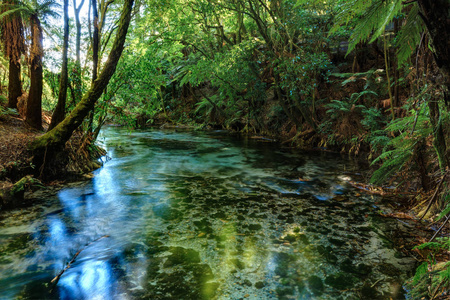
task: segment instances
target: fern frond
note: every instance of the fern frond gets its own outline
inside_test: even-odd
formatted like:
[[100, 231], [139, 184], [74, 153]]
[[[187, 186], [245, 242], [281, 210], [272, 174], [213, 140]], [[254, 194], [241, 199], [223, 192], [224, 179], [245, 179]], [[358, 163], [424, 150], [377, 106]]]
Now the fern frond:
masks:
[[407, 149], [403, 151], [401, 151], [398, 149], [387, 151], [383, 153], [376, 159], [371, 163], [374, 164], [384, 159], [386, 159], [383, 164], [379, 169], [374, 172], [370, 180], [370, 182], [375, 184], [379, 184], [385, 181], [402, 170], [405, 164], [411, 159], [413, 155], [413, 151], [411, 149]]
[[413, 250], [415, 249], [422, 250], [424, 249], [437, 250], [441, 249], [442, 247], [441, 243], [437, 242], [428, 242], [414, 247]]
[[444, 267], [444, 270], [439, 273], [439, 277], [440, 281], [445, 281], [450, 282], [450, 262], [447, 262]]
[[418, 5], [414, 2], [413, 6], [408, 14], [405, 25], [402, 28], [399, 33], [399, 38], [397, 44], [398, 48], [397, 57], [399, 66], [406, 62], [406, 61], [413, 53], [420, 42], [421, 36], [425, 29], [425, 26], [422, 19], [419, 15], [419, 9]]
[[365, 96], [367, 96], [371, 95], [376, 97], [378, 94], [376, 92], [368, 90], [363, 91], [358, 93], [353, 93], [350, 98], [350, 100], [354, 103], [356, 103], [360, 97]]
[[[195, 110], [195, 115], [203, 110], [204, 110], [206, 115], [210, 114], [213, 108], [214, 108], [213, 104], [209, 102], [206, 98], [202, 98], [202, 100], [196, 104], [197, 108]], [[215, 99], [217, 96], [218, 95], [214, 95], [210, 97], [211, 100]]]
[[369, 0], [352, 0], [350, 1], [344, 1], [338, 4], [338, 12], [335, 18], [335, 22], [333, 26], [330, 30], [329, 35], [336, 33], [343, 25], [347, 25], [351, 21], [358, 17], [371, 5], [373, 1]]
[[367, 41], [371, 36], [370, 43], [374, 41], [383, 34], [386, 26], [402, 9], [402, 0], [392, 0], [388, 1], [374, 1], [370, 7], [364, 12], [356, 26], [352, 35], [351, 35], [347, 54], [353, 51], [357, 43]]
[[445, 201], [447, 204], [443, 211], [440, 213], [437, 219], [438, 220], [442, 219], [444, 217], [448, 214], [450, 213], [450, 193], [445, 196]]

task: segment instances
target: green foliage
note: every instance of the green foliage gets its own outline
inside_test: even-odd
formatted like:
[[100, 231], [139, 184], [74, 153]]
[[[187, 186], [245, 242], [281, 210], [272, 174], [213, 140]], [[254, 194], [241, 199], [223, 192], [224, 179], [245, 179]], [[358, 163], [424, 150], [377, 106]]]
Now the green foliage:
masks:
[[337, 12], [334, 24], [329, 33], [334, 34], [351, 24], [353, 28], [349, 41], [349, 45], [347, 54], [354, 50], [357, 44], [361, 42], [373, 42], [383, 35], [387, 25], [395, 19], [402, 15], [402, 11], [405, 5], [411, 6], [404, 26], [402, 26], [395, 43], [398, 47], [398, 53], [397, 60], [399, 65], [403, 64], [414, 52], [420, 41], [421, 35], [424, 31], [425, 27], [422, 19], [419, 15], [419, 9], [416, 2], [411, 2], [407, 4], [400, 0], [374, 1], [359, 0], [343, 1], [337, 5]]
[[6, 104], [8, 100], [6, 96], [5, 98], [5, 96], [0, 94], [0, 105], [2, 105]]
[[380, 109], [374, 107], [370, 107], [368, 108], [364, 108], [362, 111], [364, 117], [362, 121], [361, 119], [361, 124], [370, 132], [375, 132], [381, 130], [383, 125], [385, 124], [384, 120], [384, 116]]
[[430, 242], [424, 243], [420, 245], [414, 247], [413, 249], [423, 250], [424, 249], [429, 249], [434, 251], [435, 252], [439, 251], [441, 249], [447, 249], [450, 245], [450, 239], [448, 238], [440, 238], [440, 241], [439, 241], [439, 237], [437, 240], [438, 240], [437, 242]]
[[414, 276], [409, 284], [411, 290], [410, 295], [416, 298], [419, 297], [426, 297], [438, 295], [439, 289], [443, 292], [448, 291], [447, 287], [450, 283], [450, 262], [436, 263], [434, 258], [436, 254], [442, 251], [447, 252], [450, 248], [450, 237], [436, 238], [436, 242], [428, 242], [415, 247], [412, 249], [425, 250], [423, 249], [431, 250], [428, 260], [424, 262], [417, 268]]
[[425, 26], [422, 20], [419, 15], [419, 8], [417, 4], [418, 3], [414, 3], [407, 17], [405, 25], [403, 26], [395, 43], [398, 47], [397, 58], [399, 65], [404, 64], [410, 57], [412, 53], [417, 46], [420, 42], [421, 36], [425, 30]]
[[443, 198], [443, 202], [445, 206], [445, 207], [439, 215], [437, 219], [438, 220], [440, 220], [446, 216], [450, 213], [450, 188], [448, 188], [444, 193], [442, 197]]
[[[19, 115], [16, 109], [13, 109], [5, 107], [1, 105], [0, 106], [0, 117], [4, 115], [16, 116], [20, 116]], [[2, 100], [3, 96], [1, 94], [0, 96], [0, 100]]]
[[414, 276], [412, 281], [413, 285], [417, 285], [424, 275], [426, 275], [428, 271], [428, 262], [422, 262], [417, 268]]
[[368, 40], [371, 35], [370, 43], [374, 41], [384, 33], [386, 25], [393, 20], [393, 19], [402, 9], [402, 0], [387, 0], [385, 1], [372, 1], [372, 3], [365, 11], [362, 17], [357, 24], [350, 38], [350, 42], [348, 52], [351, 52], [359, 42]]
[[412, 157], [413, 153], [412, 146], [411, 144], [405, 144], [403, 148], [396, 148], [392, 150], [385, 151], [376, 159], [372, 163], [372, 165], [377, 163], [381, 161], [384, 161], [382, 166], [377, 170], [373, 174], [371, 178], [371, 183], [379, 184], [385, 181], [394, 175], [399, 173], [403, 169], [407, 162], [409, 162]]
[[[380, 96], [378, 92], [382, 90], [379, 78], [381, 70], [372, 69], [365, 72], [357, 73], [333, 73], [332, 76], [345, 79], [340, 85], [345, 86], [360, 80], [365, 80], [364, 90], [352, 93], [348, 98], [341, 100], [333, 100], [328, 104], [324, 105], [327, 115], [327, 121], [323, 122], [320, 127], [323, 133], [332, 133], [332, 136], [343, 134], [341, 124], [346, 123], [347, 133], [352, 132], [353, 136], [347, 136], [345, 141], [353, 145], [353, 148], [358, 146], [361, 141], [369, 142], [374, 141], [378, 144], [382, 143], [386, 145], [386, 136], [385, 132], [381, 130], [386, 123], [382, 110], [371, 106], [373, 100]], [[328, 143], [337, 141], [329, 140]], [[356, 122], [360, 123], [357, 125], [353, 124]]]
[[442, 271], [439, 272], [439, 279], [440, 281], [448, 284], [449, 282], [450, 284], [450, 262], [447, 262], [444, 267]]
[[[413, 112], [410, 116], [403, 118], [399, 118], [394, 120], [386, 127], [385, 131], [391, 132], [395, 135], [385, 146], [381, 155], [372, 162], [372, 165], [382, 163], [381, 167], [372, 174], [371, 181], [373, 183], [379, 184], [400, 173], [408, 164], [408, 163], [413, 157], [416, 147], [426, 139], [431, 133], [431, 129], [428, 125], [428, 118], [424, 115], [415, 115], [421, 112]], [[417, 117], [417, 121], [414, 133], [411, 135], [411, 131], [414, 124]], [[379, 142], [379, 137], [376, 141]]]

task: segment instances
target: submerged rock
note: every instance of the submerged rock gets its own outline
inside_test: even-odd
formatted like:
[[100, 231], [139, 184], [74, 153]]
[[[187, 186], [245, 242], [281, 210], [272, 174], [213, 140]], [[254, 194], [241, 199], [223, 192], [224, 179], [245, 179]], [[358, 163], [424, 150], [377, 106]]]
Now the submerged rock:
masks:
[[168, 255], [166, 262], [164, 264], [164, 268], [173, 267], [174, 265], [185, 264], [199, 263], [200, 261], [199, 253], [194, 250], [180, 247], [175, 247], [168, 250], [172, 253], [169, 257]]
[[308, 284], [311, 291], [315, 294], [321, 294], [324, 288], [324, 286], [321, 278], [315, 275], [308, 277]]
[[325, 282], [328, 285], [334, 288], [339, 290], [343, 290], [351, 288], [354, 284], [356, 280], [356, 278], [348, 274], [344, 273], [338, 273], [326, 277]]

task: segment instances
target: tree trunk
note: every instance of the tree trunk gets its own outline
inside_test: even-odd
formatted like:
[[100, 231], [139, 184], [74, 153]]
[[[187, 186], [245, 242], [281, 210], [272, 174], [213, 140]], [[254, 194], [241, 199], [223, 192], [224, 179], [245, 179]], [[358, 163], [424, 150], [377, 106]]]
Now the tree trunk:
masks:
[[447, 149], [445, 137], [442, 124], [438, 102], [434, 101], [428, 101], [428, 105], [430, 110], [430, 119], [433, 129], [434, 138], [433, 145], [437, 154], [440, 168], [443, 172], [450, 164], [449, 158], [447, 155]]
[[62, 64], [60, 81], [59, 86], [59, 92], [57, 105], [53, 114], [51, 122], [49, 126], [49, 130], [53, 129], [53, 128], [63, 120], [65, 116], [65, 111], [67, 95], [68, 79], [68, 56], [67, 58], [69, 35], [69, 26], [68, 7], [69, 5], [68, 0], [64, 0], [64, 38], [63, 43]]
[[75, 17], [76, 33], [76, 60], [75, 65], [73, 82], [75, 83], [73, 93], [74, 103], [75, 105], [81, 100], [82, 94], [81, 66], [81, 24], [79, 14], [85, 0], [82, 0], [79, 6], [76, 5], [76, 0], [73, 0], [74, 13]]
[[93, 19], [94, 23], [93, 34], [93, 67], [92, 82], [96, 81], [98, 69], [98, 62], [99, 42], [99, 22], [98, 15], [97, 4], [96, 0], [91, 0], [91, 3], [93, 11]]
[[43, 78], [42, 58], [43, 54], [42, 41], [42, 29], [38, 18], [35, 14], [30, 17], [32, 42], [30, 52], [30, 86], [29, 97], [27, 102], [26, 117], [26, 122], [32, 127], [39, 130], [42, 130], [42, 100]]
[[52, 130], [34, 140], [29, 148], [34, 151], [37, 157], [42, 159], [46, 150], [51, 152], [61, 149], [70, 138], [72, 134], [80, 125], [89, 112], [92, 110], [96, 102], [102, 94], [114, 72], [123, 50], [127, 32], [131, 18], [131, 13], [134, 0], [125, 0], [124, 6], [122, 12], [116, 37], [104, 68], [97, 79], [93, 83], [91, 87], [83, 97], [72, 112], [59, 124]]
[[11, 58], [9, 64], [9, 74], [8, 97], [8, 107], [10, 108], [17, 109], [18, 96], [19, 97], [20, 97], [22, 93], [22, 87], [20, 78], [21, 66], [19, 62], [14, 62], [14, 59]]
[[[22, 87], [20, 77], [21, 66], [20, 59], [25, 50], [24, 38], [22, 20], [20, 13], [16, 12], [0, 19], [0, 39], [3, 43], [3, 51], [5, 55], [9, 60], [9, 74], [8, 97], [8, 108], [17, 108], [17, 98], [21, 96], [22, 92]], [[17, 5], [17, 0], [7, 0], [2, 2], [6, 5], [0, 8], [0, 16], [8, 10], [8, 5]]]

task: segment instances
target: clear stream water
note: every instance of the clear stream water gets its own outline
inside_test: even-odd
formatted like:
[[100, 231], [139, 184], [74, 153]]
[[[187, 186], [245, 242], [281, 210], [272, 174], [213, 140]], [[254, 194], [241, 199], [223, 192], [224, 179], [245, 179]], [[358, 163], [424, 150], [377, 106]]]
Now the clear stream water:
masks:
[[[353, 188], [347, 183], [358, 172], [357, 165], [335, 154], [323, 153], [300, 153], [266, 141], [233, 137], [224, 132], [199, 132], [168, 130], [127, 131], [121, 128], [108, 127], [104, 130], [99, 140], [112, 158], [96, 171], [93, 180], [62, 189], [56, 196], [35, 200], [35, 206], [0, 213], [0, 299], [401, 299], [405, 298], [402, 283], [411, 273], [415, 262], [392, 249], [388, 236], [398, 225], [395, 220], [380, 219], [376, 199]], [[50, 281], [63, 270], [78, 251], [78, 256], [56, 283]]]

